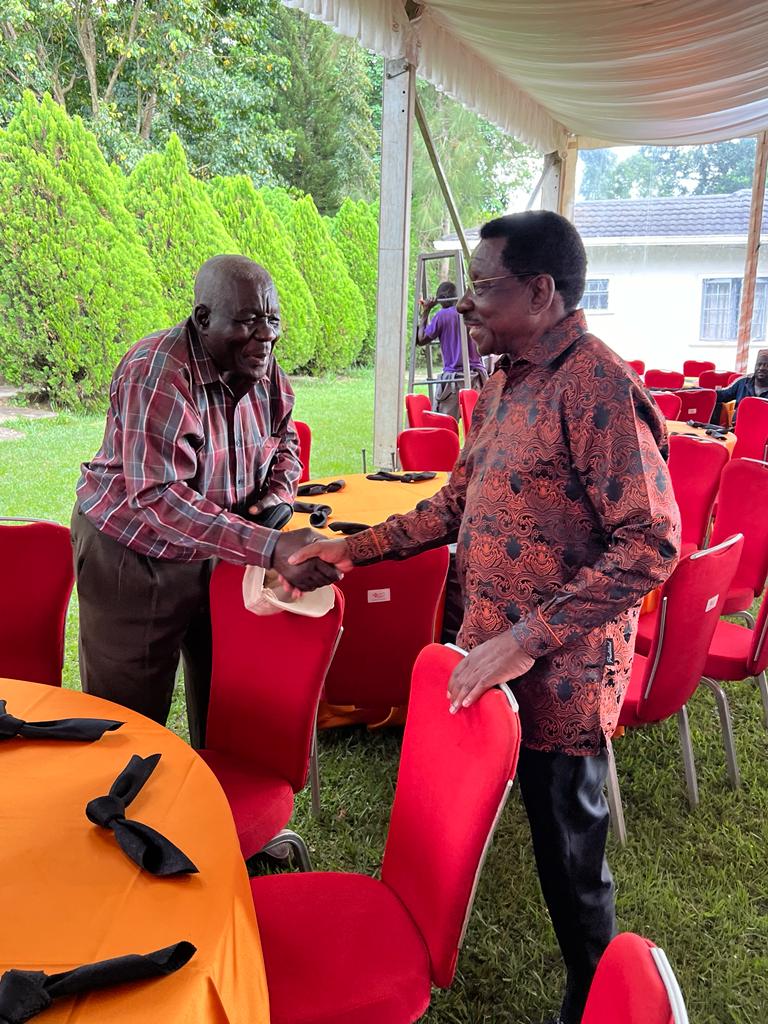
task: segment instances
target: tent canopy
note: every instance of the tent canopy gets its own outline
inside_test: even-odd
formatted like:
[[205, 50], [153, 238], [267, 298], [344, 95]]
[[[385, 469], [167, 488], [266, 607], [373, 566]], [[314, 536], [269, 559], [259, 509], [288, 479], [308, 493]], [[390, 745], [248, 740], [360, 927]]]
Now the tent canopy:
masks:
[[285, 0], [383, 56], [408, 59], [422, 77], [541, 152], [564, 151], [569, 134], [578, 136], [581, 148], [627, 144], [701, 144], [754, 134], [768, 126], [768, 2], [761, 0], [431, 0], [409, 4], [410, 21], [402, 0]]

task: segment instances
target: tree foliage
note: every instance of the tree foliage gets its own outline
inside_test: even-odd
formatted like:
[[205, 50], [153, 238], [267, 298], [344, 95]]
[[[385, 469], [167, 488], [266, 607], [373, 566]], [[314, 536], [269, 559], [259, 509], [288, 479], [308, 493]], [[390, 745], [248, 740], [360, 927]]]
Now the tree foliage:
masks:
[[375, 347], [376, 325], [376, 304], [378, 269], [378, 222], [370, 206], [363, 201], [345, 199], [331, 226], [331, 234], [343, 258], [349, 274], [359, 289], [364, 302], [367, 318], [367, 330], [364, 345], [359, 357], [362, 362], [370, 361]]

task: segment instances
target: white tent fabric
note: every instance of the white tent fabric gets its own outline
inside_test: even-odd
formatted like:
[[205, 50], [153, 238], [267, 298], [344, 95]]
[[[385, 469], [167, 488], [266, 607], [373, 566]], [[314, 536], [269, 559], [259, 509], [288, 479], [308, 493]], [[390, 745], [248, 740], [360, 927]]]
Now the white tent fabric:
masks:
[[699, 144], [753, 134], [768, 127], [768, 2], [764, 0], [423, 0], [420, 16], [410, 23], [401, 0], [285, 0], [385, 57], [406, 57], [417, 65], [419, 74], [518, 138], [545, 152], [564, 149], [569, 134], [577, 135], [583, 146], [634, 144]]

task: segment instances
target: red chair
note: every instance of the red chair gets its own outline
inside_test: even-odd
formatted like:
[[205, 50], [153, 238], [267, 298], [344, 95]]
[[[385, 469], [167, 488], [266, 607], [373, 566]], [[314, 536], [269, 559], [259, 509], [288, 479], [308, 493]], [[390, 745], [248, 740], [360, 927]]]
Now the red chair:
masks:
[[340, 633], [345, 599], [337, 589], [335, 607], [320, 619], [283, 612], [268, 616], [258, 616], [245, 609], [242, 593], [244, 567], [222, 562], [213, 571], [210, 588], [213, 653], [210, 700], [206, 737], [207, 748], [197, 751], [215, 774], [230, 803], [244, 857], [286, 845], [295, 850], [304, 869], [309, 870], [308, 853], [301, 837], [284, 828], [293, 813], [294, 795], [306, 786], [318, 704], [325, 677]]
[[626, 362], [638, 375], [642, 377], [645, 372], [645, 362], [642, 360], [634, 360]]
[[711, 361], [706, 361], [689, 359], [684, 361], [683, 368], [683, 373], [686, 378], [699, 378], [701, 374], [707, 371], [716, 371], [716, 364]]
[[679, 395], [672, 392], [653, 392], [651, 395], [667, 420], [678, 420], [680, 416], [681, 402]]
[[424, 412], [431, 411], [431, 404], [428, 396], [420, 393], [406, 394], [405, 401], [408, 424], [409, 428], [417, 428], [425, 425], [422, 421], [422, 416]]
[[732, 454], [733, 459], [747, 458], [768, 461], [768, 399], [753, 397], [743, 398], [738, 406], [736, 420], [733, 428], [737, 439]]
[[0, 523], [0, 562], [6, 584], [0, 591], [0, 676], [61, 686], [64, 655], [64, 635], [67, 611], [74, 581], [73, 555], [69, 529], [53, 522], [2, 517]]
[[704, 546], [723, 467], [728, 461], [728, 451], [724, 445], [716, 441], [692, 435], [672, 435], [670, 439], [669, 469], [675, 495], [680, 511], [682, 526], [682, 555]]
[[648, 940], [636, 934], [627, 932], [617, 935], [607, 947], [600, 960], [590, 989], [581, 1024], [690, 1024], [680, 987], [664, 951]]
[[[663, 721], [677, 715], [689, 802], [692, 808], [698, 804], [698, 788], [686, 706], [701, 679], [708, 650], [732, 579], [742, 553], [743, 537], [737, 534], [717, 546], [685, 556], [661, 588], [661, 600], [656, 612], [642, 618], [647, 621], [653, 617], [654, 625], [650, 646], [645, 649], [638, 636], [628, 689], [619, 716], [619, 726], [638, 727]], [[626, 835], [613, 754], [610, 747], [610, 760], [608, 794], [614, 828], [619, 841], [624, 843]], [[718, 707], [722, 718], [725, 709]]]
[[490, 690], [472, 707], [450, 715], [446, 695], [449, 677], [462, 655], [455, 650], [432, 644], [421, 653], [414, 667], [410, 704], [381, 878], [349, 873], [282, 874], [253, 878], [251, 884], [266, 968], [272, 1024], [404, 1024], [418, 1020], [430, 1004], [431, 984], [446, 988], [451, 985], [480, 869], [515, 773], [521, 735], [514, 699], [506, 687]]
[[297, 433], [299, 445], [299, 458], [302, 464], [302, 472], [299, 480], [300, 484], [310, 479], [310, 462], [312, 439], [311, 430], [307, 423], [295, 420], [293, 422]]
[[436, 428], [449, 430], [458, 436], [459, 431], [458, 426], [458, 421], [449, 415], [429, 411], [425, 411], [422, 415], [422, 428]]
[[678, 419], [685, 421], [693, 420], [697, 422], [709, 423], [716, 403], [716, 393], [714, 389], [692, 388], [675, 392], [681, 400], [681, 407]]
[[723, 388], [733, 381], [730, 379], [740, 375], [736, 375], [731, 372], [718, 372], [714, 370], [706, 370], [700, 374], [698, 379], [699, 387], [708, 389]]
[[645, 385], [650, 388], [654, 388], [675, 390], [683, 387], [685, 378], [683, 373], [676, 371], [665, 371], [657, 369], [650, 369], [646, 371], [644, 379]]
[[357, 568], [337, 584], [345, 596], [344, 632], [326, 678], [324, 697], [329, 703], [386, 710], [407, 705], [413, 666], [420, 651], [435, 639], [437, 621], [441, 611], [449, 561], [448, 547], [439, 547], [402, 561], [389, 560]]
[[407, 429], [399, 434], [397, 442], [400, 461], [404, 471], [452, 471], [460, 453], [459, 439], [457, 434], [441, 428], [426, 428]]
[[745, 374], [734, 371], [730, 371], [727, 376], [726, 385], [727, 386], [744, 376]]
[[473, 389], [461, 389], [458, 394], [459, 404], [464, 433], [464, 437], [467, 437], [471, 428], [473, 412], [479, 397], [479, 392]]

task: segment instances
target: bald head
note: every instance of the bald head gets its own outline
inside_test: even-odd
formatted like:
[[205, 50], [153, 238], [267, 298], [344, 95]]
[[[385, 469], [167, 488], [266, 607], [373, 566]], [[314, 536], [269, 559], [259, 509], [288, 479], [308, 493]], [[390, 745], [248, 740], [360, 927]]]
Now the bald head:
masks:
[[194, 287], [194, 305], [202, 304], [211, 308], [224, 293], [230, 290], [232, 282], [247, 282], [274, 287], [269, 273], [263, 267], [247, 257], [241, 255], [227, 254], [212, 257], [201, 266], [196, 276]]

